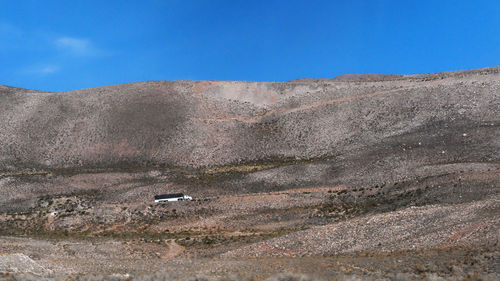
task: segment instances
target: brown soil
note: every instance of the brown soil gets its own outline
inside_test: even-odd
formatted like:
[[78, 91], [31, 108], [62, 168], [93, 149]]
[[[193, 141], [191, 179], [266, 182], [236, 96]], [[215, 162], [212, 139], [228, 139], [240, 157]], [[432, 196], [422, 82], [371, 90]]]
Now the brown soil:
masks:
[[[328, 280], [380, 280], [447, 279], [452, 280], [499, 279], [500, 181], [500, 71], [499, 67], [472, 71], [403, 76], [372, 75], [346, 76], [335, 79], [310, 79], [279, 83], [256, 83], [231, 81], [175, 82], [153, 81], [59, 93], [47, 93], [0, 86], [0, 273], [0, 279], [10, 280], [44, 276], [55, 280], [85, 278], [101, 274], [107, 279], [182, 279], [200, 277], [244, 279], [297, 280], [317, 279]], [[193, 196], [193, 201], [159, 204], [152, 203], [154, 194], [182, 192]]]

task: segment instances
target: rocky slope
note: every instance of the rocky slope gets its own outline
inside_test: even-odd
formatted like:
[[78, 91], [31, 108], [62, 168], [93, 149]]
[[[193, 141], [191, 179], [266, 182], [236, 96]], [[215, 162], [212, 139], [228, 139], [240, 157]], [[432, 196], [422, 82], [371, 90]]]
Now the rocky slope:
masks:
[[[93, 172], [165, 171], [181, 189], [213, 188], [210, 184], [201, 186], [191, 184], [190, 177], [227, 173], [237, 174], [236, 185], [216, 182], [226, 189], [258, 188], [297, 185], [327, 185], [354, 184], [410, 177], [420, 168], [453, 163], [498, 163], [500, 146], [499, 114], [500, 102], [499, 67], [476, 71], [400, 77], [396, 80], [363, 82], [339, 81], [267, 83], [202, 81], [158, 82], [145, 82], [60, 93], [35, 92], [2, 87], [0, 92], [0, 170], [5, 175], [64, 175]], [[37, 195], [50, 192], [50, 187], [38, 189]], [[0, 189], [10, 188], [10, 184], [4, 180]], [[4, 203], [16, 195], [1, 198]]]
[[[281, 83], [266, 83], [223, 81], [152, 81], [58, 93], [50, 93], [0, 86], [0, 235], [29, 235], [38, 239], [53, 237], [60, 239], [104, 236], [127, 240], [148, 237], [168, 248], [173, 240], [183, 249], [168, 258], [201, 256], [236, 259], [250, 256], [271, 257], [293, 253], [293, 257], [327, 256], [355, 252], [434, 251], [439, 248], [483, 247], [488, 255], [498, 255], [500, 167], [500, 67], [469, 71], [416, 75], [346, 75], [331, 79], [303, 79]], [[175, 205], [152, 205], [152, 198], [156, 193], [183, 192], [193, 195], [194, 201]], [[27, 245], [21, 252], [2, 245], [5, 238], [0, 244], [0, 251], [18, 258], [36, 247]], [[39, 257], [51, 273], [57, 266], [53, 254]], [[65, 266], [76, 272], [83, 269], [73, 264]], [[93, 255], [85, 252], [83, 260]]]

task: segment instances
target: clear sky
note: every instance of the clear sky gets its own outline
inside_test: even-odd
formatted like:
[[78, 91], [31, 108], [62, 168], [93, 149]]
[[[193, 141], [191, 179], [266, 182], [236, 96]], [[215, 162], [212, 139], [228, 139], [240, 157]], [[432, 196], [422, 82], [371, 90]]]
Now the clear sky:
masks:
[[478, 68], [500, 65], [500, 0], [439, 0], [364, 0], [297, 1], [193, 0], [118, 0], [74, 0], [70, 1], [32, 0], [0, 0], [0, 84], [49, 91], [60, 91], [147, 80], [217, 80], [284, 81], [305, 77], [328, 78], [347, 73], [412, 74]]

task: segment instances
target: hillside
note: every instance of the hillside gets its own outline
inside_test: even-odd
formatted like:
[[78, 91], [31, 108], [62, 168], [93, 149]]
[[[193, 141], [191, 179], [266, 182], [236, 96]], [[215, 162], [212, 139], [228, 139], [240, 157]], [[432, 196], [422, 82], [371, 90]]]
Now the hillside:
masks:
[[[173, 241], [181, 246], [174, 255], [163, 247], [165, 258], [214, 257], [232, 260], [249, 256], [270, 257], [279, 256], [310, 257], [378, 251], [384, 252], [423, 250], [428, 258], [438, 249], [481, 248], [485, 253], [498, 256], [500, 169], [500, 66], [486, 69], [419, 75], [345, 75], [331, 79], [302, 79], [286, 82], [193, 81], [151, 81], [55, 93], [0, 86], [0, 235], [0, 252], [19, 254], [11, 249], [13, 236], [26, 235], [40, 240], [63, 234], [62, 239], [105, 236], [128, 240], [146, 236], [161, 241]], [[196, 200], [175, 207], [151, 205], [154, 194], [183, 191]], [[57, 264], [49, 257], [68, 255], [56, 251], [39, 258], [45, 267], [56, 270]], [[91, 265], [64, 264], [76, 272], [88, 272]], [[27, 247], [22, 253], [32, 251], [40, 245]], [[490, 271], [494, 264], [483, 262]], [[409, 261], [407, 268], [414, 270]]]

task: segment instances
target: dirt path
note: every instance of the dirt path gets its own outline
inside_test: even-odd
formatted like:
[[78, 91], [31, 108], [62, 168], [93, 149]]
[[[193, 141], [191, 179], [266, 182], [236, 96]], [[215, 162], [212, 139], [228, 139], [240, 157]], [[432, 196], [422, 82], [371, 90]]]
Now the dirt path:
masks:
[[407, 88], [401, 88], [390, 90], [373, 92], [371, 93], [343, 97], [330, 100], [320, 101], [293, 108], [280, 107], [273, 110], [267, 111], [261, 113], [256, 116], [245, 116], [241, 115], [227, 116], [219, 116], [199, 118], [194, 118], [190, 120], [197, 121], [236, 121], [248, 123], [256, 123], [261, 121], [265, 117], [276, 114], [284, 114], [296, 112], [313, 109], [319, 107], [332, 104], [348, 102], [353, 100], [382, 95], [400, 92], [403, 92], [414, 88], [409, 87]]
[[171, 259], [178, 256], [185, 251], [185, 247], [182, 246], [178, 244], [173, 240], [170, 240], [168, 243], [168, 251], [162, 255], [161, 259]]

